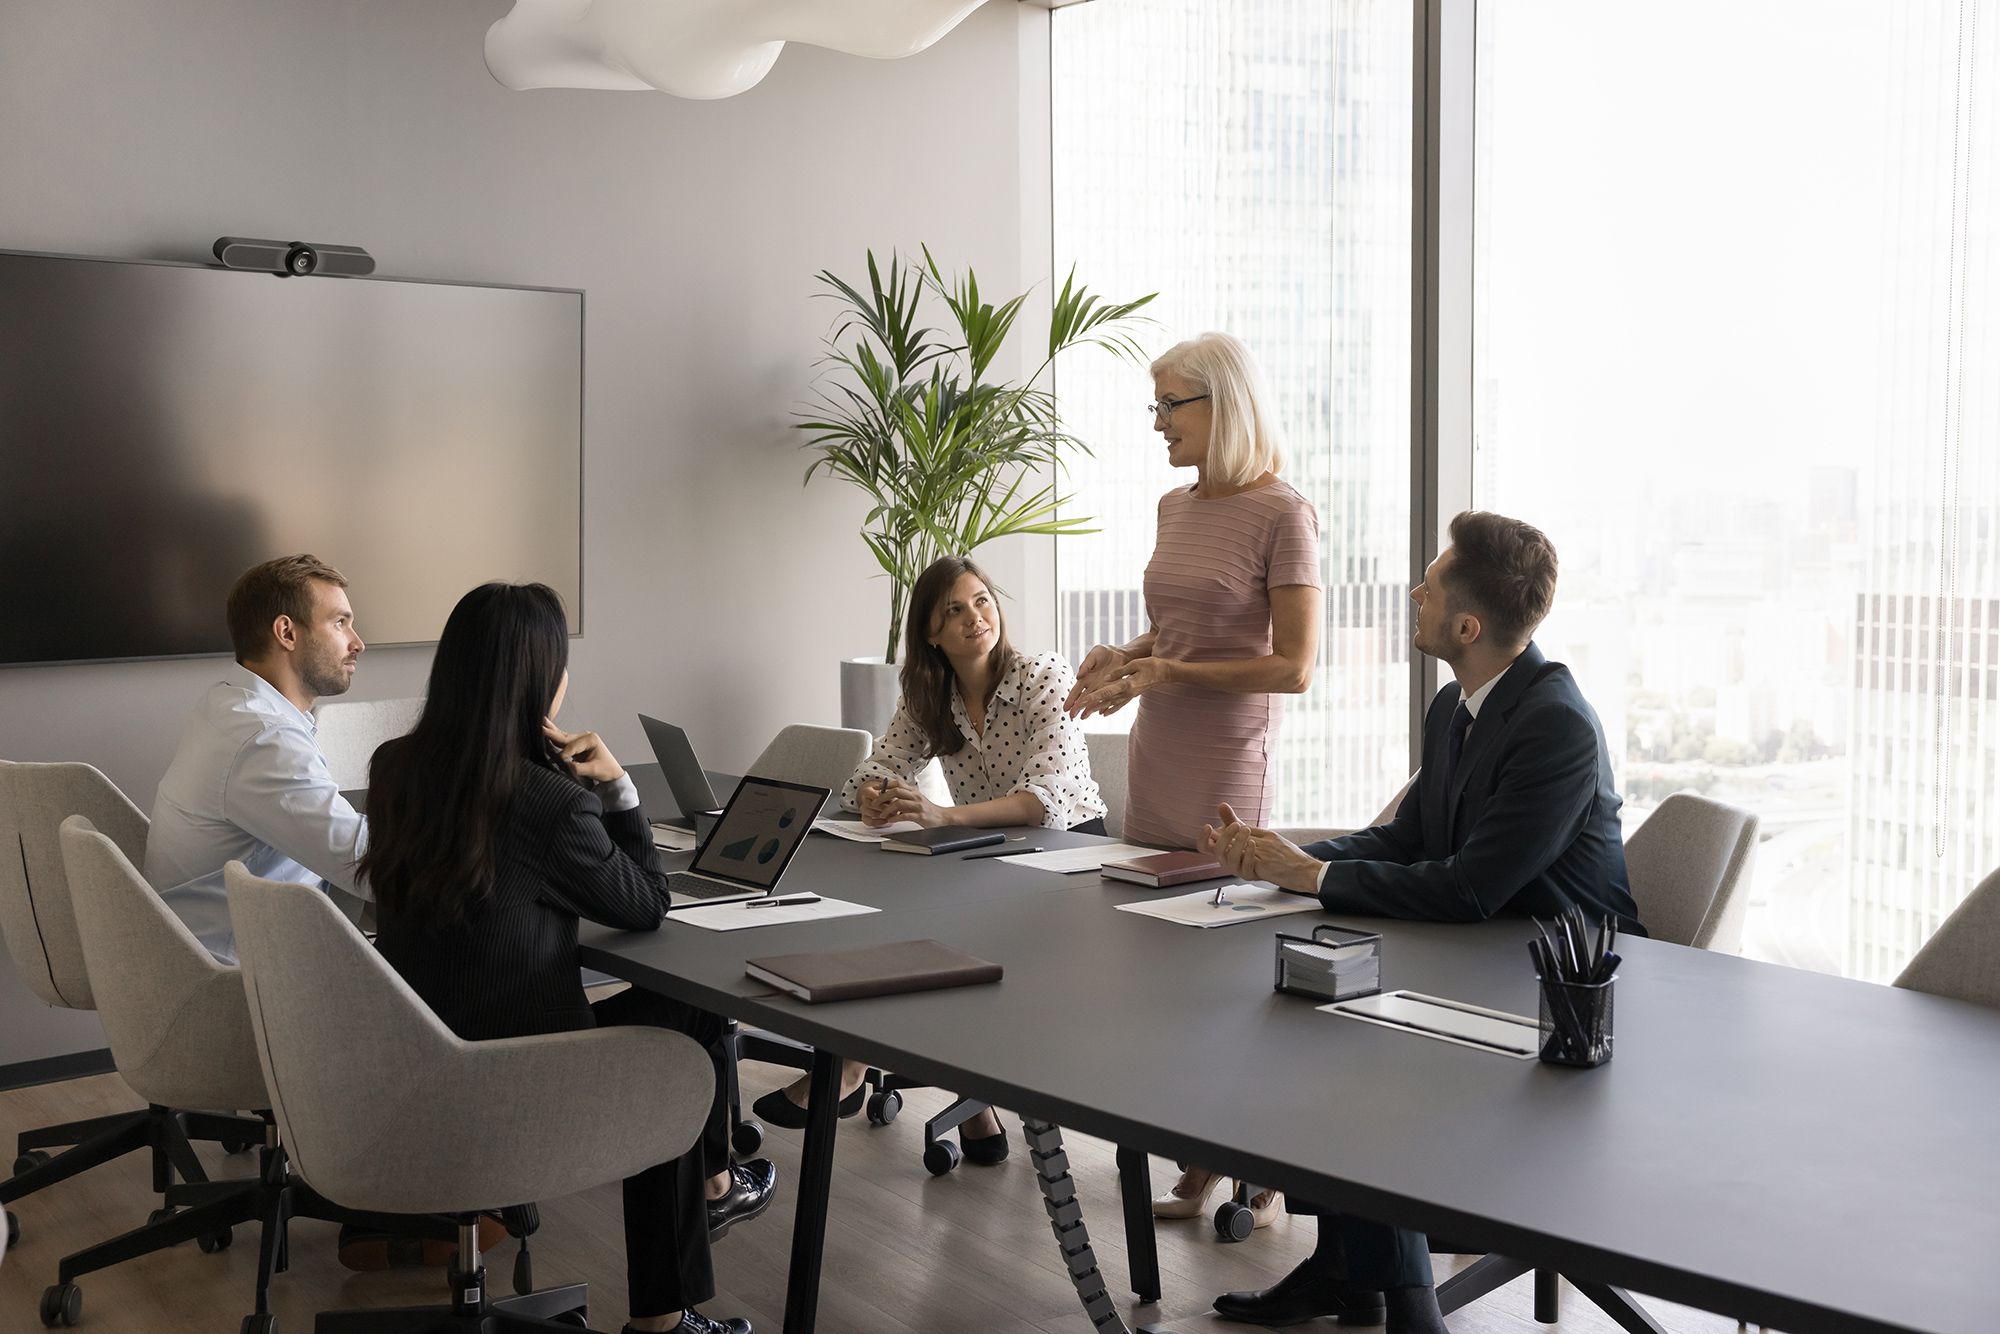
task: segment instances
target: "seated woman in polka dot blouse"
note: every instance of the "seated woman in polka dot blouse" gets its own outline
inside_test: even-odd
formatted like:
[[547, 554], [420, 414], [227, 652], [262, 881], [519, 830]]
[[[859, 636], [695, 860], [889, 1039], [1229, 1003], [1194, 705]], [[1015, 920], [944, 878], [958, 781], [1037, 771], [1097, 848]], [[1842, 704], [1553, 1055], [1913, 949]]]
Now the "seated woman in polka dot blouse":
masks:
[[[1103, 834], [1105, 805], [1091, 774], [1081, 726], [1062, 707], [1076, 680], [1068, 663], [1058, 654], [1023, 655], [1008, 645], [997, 600], [983, 572], [966, 557], [946, 556], [933, 563], [916, 579], [906, 617], [900, 701], [886, 732], [843, 789], [842, 802], [873, 826], [911, 820], [929, 828], [946, 823], [979, 826], [1035, 826]], [[1007, 1136], [989, 1109], [963, 1123], [959, 1140], [966, 1161], [989, 1166], [1007, 1158]], [[768, 1124], [802, 1128], [808, 1094], [806, 1078], [757, 1099], [752, 1111]], [[955, 804], [939, 807], [917, 790], [916, 775], [934, 757], [940, 761]], [[841, 1115], [860, 1110], [865, 1065], [848, 1060], [843, 1067]]]
[[[910, 820], [922, 825], [1035, 826], [1103, 833], [1104, 802], [1092, 777], [1080, 724], [1066, 715], [1062, 706], [1076, 679], [1068, 663], [1058, 654], [1023, 655], [1008, 645], [999, 606], [982, 571], [964, 556], [945, 556], [928, 567], [915, 582], [906, 619], [901, 699], [886, 732], [846, 785], [841, 800], [872, 826]], [[918, 791], [915, 776], [934, 757], [940, 760], [954, 805], [939, 807]]]

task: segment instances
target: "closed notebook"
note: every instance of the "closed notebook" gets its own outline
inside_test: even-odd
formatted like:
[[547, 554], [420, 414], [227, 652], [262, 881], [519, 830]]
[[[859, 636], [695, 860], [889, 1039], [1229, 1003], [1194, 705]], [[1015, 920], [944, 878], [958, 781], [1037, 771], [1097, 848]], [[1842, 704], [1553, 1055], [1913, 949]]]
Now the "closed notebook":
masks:
[[1220, 878], [1227, 874], [1218, 860], [1208, 854], [1192, 851], [1164, 853], [1104, 863], [1100, 869], [1104, 876], [1155, 887], [1168, 887], [1196, 881]]
[[952, 825], [917, 829], [894, 834], [879, 845], [883, 850], [929, 855], [955, 852], [1005, 842], [1005, 835], [999, 831]]
[[896, 994], [995, 982], [1002, 978], [1002, 967], [929, 938], [837, 951], [802, 953], [745, 960], [745, 973], [811, 1003]]

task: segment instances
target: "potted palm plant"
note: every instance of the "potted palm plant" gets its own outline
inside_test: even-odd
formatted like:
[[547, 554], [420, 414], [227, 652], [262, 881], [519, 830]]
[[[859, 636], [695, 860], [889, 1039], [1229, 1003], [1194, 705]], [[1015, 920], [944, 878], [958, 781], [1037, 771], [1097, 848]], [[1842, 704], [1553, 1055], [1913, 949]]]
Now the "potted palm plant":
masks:
[[[805, 473], [806, 483], [823, 470], [861, 489], [872, 502], [861, 535], [890, 584], [883, 654], [842, 663], [843, 724], [882, 732], [896, 700], [897, 656], [909, 591], [917, 575], [941, 554], [964, 553], [1009, 534], [1056, 535], [1091, 532], [1090, 519], [1062, 513], [1072, 497], [1060, 490], [1068, 452], [1089, 446], [1064, 430], [1057, 401], [1044, 382], [1058, 356], [1086, 344], [1143, 364], [1143, 353], [1131, 334], [1152, 296], [1108, 303], [1076, 284], [1073, 270], [1053, 303], [1046, 346], [1035, 350], [1039, 362], [1025, 379], [1011, 383], [992, 376], [1027, 297], [1023, 293], [997, 306], [983, 299], [973, 270], [948, 278], [926, 246], [920, 265], [891, 255], [886, 271], [868, 251], [866, 288], [823, 270], [816, 279], [840, 309], [824, 340], [823, 372], [812, 402], [795, 423], [815, 456]], [[947, 318], [931, 324], [938, 306]]]

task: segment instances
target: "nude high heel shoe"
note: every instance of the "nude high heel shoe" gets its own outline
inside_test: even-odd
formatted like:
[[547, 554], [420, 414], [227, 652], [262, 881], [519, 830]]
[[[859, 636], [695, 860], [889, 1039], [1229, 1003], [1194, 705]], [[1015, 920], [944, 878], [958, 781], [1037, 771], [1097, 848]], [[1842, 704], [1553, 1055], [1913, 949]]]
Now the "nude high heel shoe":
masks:
[[[1207, 1199], [1221, 1179], [1217, 1174], [1207, 1174], [1207, 1179], [1197, 1194], [1190, 1196], [1181, 1195], [1172, 1190], [1156, 1197], [1152, 1203], [1152, 1213], [1155, 1218], [1180, 1219], [1199, 1217], [1205, 1212]], [[1188, 1173], [1183, 1173], [1182, 1182], [1186, 1181]]]

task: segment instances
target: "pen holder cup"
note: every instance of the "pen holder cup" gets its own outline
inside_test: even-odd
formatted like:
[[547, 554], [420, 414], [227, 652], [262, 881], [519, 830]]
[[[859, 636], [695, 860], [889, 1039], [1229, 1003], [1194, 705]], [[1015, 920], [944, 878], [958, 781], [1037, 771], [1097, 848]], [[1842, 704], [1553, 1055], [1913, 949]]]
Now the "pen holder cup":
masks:
[[1588, 1068], [1608, 1063], [1613, 1053], [1613, 991], [1616, 975], [1598, 984], [1574, 983], [1544, 977], [1540, 979], [1539, 1025], [1541, 1036], [1539, 1059], [1546, 1063]]
[[1330, 925], [1315, 927], [1310, 937], [1279, 933], [1275, 939], [1276, 952], [1274, 990], [1327, 1002], [1349, 1000], [1381, 991], [1381, 934], [1356, 931]]

